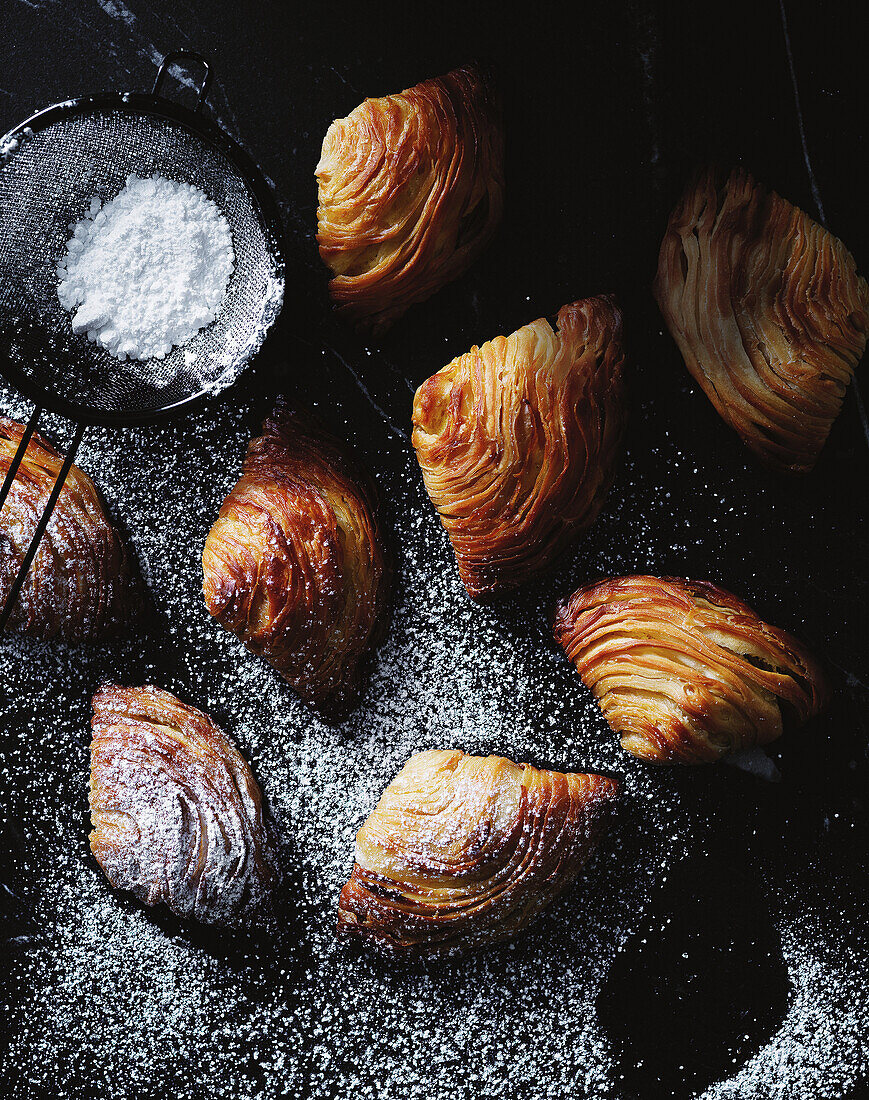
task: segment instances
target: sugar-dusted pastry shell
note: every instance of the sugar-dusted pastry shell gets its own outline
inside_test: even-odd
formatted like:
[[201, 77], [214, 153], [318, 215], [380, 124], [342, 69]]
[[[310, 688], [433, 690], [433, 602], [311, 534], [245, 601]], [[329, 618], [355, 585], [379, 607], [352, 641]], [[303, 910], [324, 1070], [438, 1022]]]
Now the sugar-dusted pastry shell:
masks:
[[98, 691], [93, 700], [90, 801], [93, 829], [89, 838], [92, 851], [113, 886], [130, 891], [148, 906], [164, 902], [178, 915], [210, 923], [231, 924], [268, 906], [275, 879], [273, 852], [263, 816], [261, 792], [248, 766], [224, 734], [204, 713], [184, 704], [168, 692], [149, 686], [130, 688], [107, 686]]
[[423, 300], [465, 271], [490, 239], [500, 219], [503, 205], [503, 146], [499, 108], [489, 83], [477, 69], [469, 66], [423, 82], [398, 94], [363, 101], [346, 118], [334, 121], [326, 134], [316, 171], [319, 187], [317, 238], [322, 259], [334, 274], [329, 287], [333, 299], [345, 315], [378, 331], [386, 328], [412, 304]]
[[841, 408], [845, 391], [865, 348], [869, 326], [869, 286], [857, 273], [854, 258], [840, 241], [795, 206], [757, 184], [744, 170], [734, 170], [726, 180], [707, 169], [691, 183], [671, 216], [660, 254], [654, 294], [689, 370], [723, 418], [764, 462], [781, 470], [810, 471]]
[[[74, 643], [115, 634], [138, 611], [139, 601], [123, 539], [112, 525], [91, 479], [73, 464], [10, 618], [8, 628], [42, 639], [60, 638]], [[41, 436], [33, 434], [0, 514], [0, 609], [4, 604], [64, 460], [61, 455]], [[23, 425], [0, 415], [0, 485], [5, 478], [25, 429]]]
[[633, 575], [583, 586], [556, 608], [554, 635], [598, 702], [606, 720], [621, 739], [622, 748], [645, 760], [662, 764], [715, 762], [725, 755], [768, 743], [779, 737], [787, 723], [802, 723], [820, 711], [827, 692], [824, 675], [804, 645], [784, 631], [768, 625], [740, 600], [711, 583]]
[[388, 605], [390, 575], [370, 490], [336, 442], [316, 422], [281, 403], [263, 425], [263, 434], [249, 444], [241, 478], [225, 499], [203, 550], [204, 594], [209, 612], [227, 629], [235, 633], [251, 651], [268, 660], [308, 703], [326, 711], [339, 712], [354, 698], [359, 686], [361, 660], [377, 640]]
[[596, 518], [612, 482], [624, 421], [622, 315], [609, 295], [575, 302], [560, 309], [555, 332], [545, 318], [527, 325], [507, 337], [499, 337], [458, 357], [419, 387], [413, 405], [413, 442], [428, 493], [450, 538], [462, 580], [471, 596], [479, 599], [519, 585], [540, 570]]
[[390, 952], [428, 954], [465, 950], [511, 937], [523, 928], [574, 879], [607, 824], [619, 788], [616, 781], [595, 775], [559, 773], [516, 764], [500, 756], [474, 757], [457, 750], [431, 750], [413, 756], [386, 789], [376, 807], [357, 835], [353, 874], [339, 895], [338, 934], [359, 938]]

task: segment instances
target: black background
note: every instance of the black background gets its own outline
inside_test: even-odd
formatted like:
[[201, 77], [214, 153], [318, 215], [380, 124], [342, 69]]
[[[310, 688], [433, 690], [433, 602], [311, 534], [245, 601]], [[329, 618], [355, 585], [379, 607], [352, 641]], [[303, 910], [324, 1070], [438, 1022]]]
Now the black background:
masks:
[[[651, 951], [630, 947], [614, 964], [597, 1006], [622, 1064], [625, 1097], [687, 1095], [728, 1072], [732, 1048], [742, 1061], [774, 1030], [788, 1000], [788, 981], [758, 907], [757, 864], [773, 865], [829, 912], [828, 942], [864, 940], [869, 647], [866, 642], [867, 542], [864, 519], [869, 450], [852, 393], [812, 476], [793, 481], [757, 467], [690, 381], [657, 313], [649, 290], [666, 216], [690, 169], [700, 161], [743, 162], [760, 178], [815, 216], [820, 195], [829, 228], [844, 240], [864, 271], [869, 251], [865, 199], [866, 138], [859, 36], [834, 6], [785, 5], [803, 125], [801, 129], [781, 9], [770, 0], [722, 5], [682, 3], [386, 5], [168, 2], [120, 5], [72, 0], [64, 5], [4, 1], [0, 54], [0, 130], [50, 102], [84, 92], [150, 88], [156, 57], [173, 48], [193, 48], [212, 60], [217, 79], [210, 106], [217, 121], [242, 142], [274, 185], [285, 219], [293, 281], [279, 329], [241, 387], [252, 427], [277, 387], [321, 404], [338, 431], [344, 419], [381, 417], [394, 440], [408, 432], [412, 392], [424, 378], [466, 348], [587, 294], [613, 290], [629, 322], [634, 412], [628, 446], [640, 506], [645, 487], [668, 484], [675, 503], [649, 530], [650, 556], [667, 573], [706, 577], [748, 598], [762, 615], [801, 634], [828, 661], [837, 689], [833, 705], [809, 737], [795, 737], [786, 747], [781, 785], [746, 785], [720, 769], [699, 769], [684, 776], [710, 824], [709, 843], [663, 887], [642, 919], [663, 933]], [[314, 235], [316, 199], [313, 169], [325, 128], [366, 96], [395, 91], [472, 58], [490, 65], [503, 92], [508, 155], [506, 217], [494, 243], [466, 276], [414, 310], [375, 348], [366, 348], [330, 316]], [[739, 517], [716, 516], [717, 536], [692, 543], [690, 524], [709, 525], [713, 509], [696, 487], [716, 480], [739, 487]], [[376, 469], [384, 448], [373, 428], [366, 459]], [[521, 622], [522, 600], [503, 611], [506, 630]], [[569, 579], [585, 580], [580, 561], [566, 571]], [[673, 446], [696, 463], [673, 463]], [[865, 1081], [848, 1095], [866, 1095]]]

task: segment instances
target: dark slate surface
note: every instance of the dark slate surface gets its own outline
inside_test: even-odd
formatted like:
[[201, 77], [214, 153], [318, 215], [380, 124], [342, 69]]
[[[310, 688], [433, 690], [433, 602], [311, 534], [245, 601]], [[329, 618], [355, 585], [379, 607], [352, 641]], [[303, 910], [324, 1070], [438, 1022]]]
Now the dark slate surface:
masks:
[[[148, 88], [159, 56], [173, 48], [192, 48], [208, 56], [216, 70], [212, 114], [252, 154], [274, 185], [287, 225], [293, 282], [279, 332], [236, 396], [251, 427], [278, 386], [322, 405], [337, 430], [346, 417], [375, 472], [405, 448], [412, 392], [419, 382], [465, 348], [590, 292], [615, 290], [629, 316], [635, 413], [628, 446], [637, 516], [624, 507], [607, 528], [614, 539], [643, 522], [649, 560], [663, 572], [707, 577], [750, 598], [762, 615], [798, 631], [830, 662], [838, 694], [812, 738], [795, 738], [784, 755], [784, 784], [746, 787], [710, 768], [677, 780], [697, 798], [697, 818], [710, 826], [705, 842], [653, 897], [639, 924], [668, 930], [647, 947], [638, 933], [611, 969], [597, 1005], [627, 1097], [686, 1096], [729, 1071], [721, 1052], [739, 1029], [747, 1036], [735, 1052], [743, 1062], [773, 1034], [791, 995], [776, 940], [758, 909], [758, 866], [830, 912], [825, 950], [864, 939], [869, 647], [866, 642], [867, 538], [864, 518], [869, 452], [855, 396], [850, 396], [813, 476], [792, 482], [758, 468], [686, 376], [648, 291], [666, 215], [689, 170], [700, 159], [741, 160], [773, 187], [827, 222], [866, 267], [869, 249], [861, 165], [867, 153], [857, 35], [834, 8], [812, 15], [790, 4], [786, 14], [776, 3], [697, 4], [632, 2], [509, 10], [502, 4], [443, 4], [413, 12], [408, 5], [301, 5], [232, 3], [6, 0], [0, 20], [0, 130], [47, 103], [91, 90]], [[395, 91], [472, 57], [492, 64], [503, 92], [508, 139], [508, 211], [496, 242], [468, 274], [396, 326], [372, 354], [330, 317], [313, 235], [316, 201], [312, 171], [326, 126], [366, 96]], [[191, 446], [182, 426], [151, 436], [166, 453]], [[701, 488], [718, 481], [735, 509], [719, 511]], [[8, 727], [29, 720], [11, 696], [3, 702]], [[671, 489], [673, 502], [653, 516], [655, 485]], [[561, 589], [584, 578], [582, 557], [566, 569]], [[521, 629], [521, 604], [506, 614], [507, 629]], [[23, 865], [14, 852], [9, 879], [19, 888]], [[320, 345], [329, 348], [324, 369], [309, 368]], [[790, 1097], [786, 1064], [773, 1096]], [[22, 807], [23, 792], [11, 790], [9, 805]], [[848, 1094], [865, 1095], [865, 1079]], [[674, 462], [674, 447], [692, 460]]]

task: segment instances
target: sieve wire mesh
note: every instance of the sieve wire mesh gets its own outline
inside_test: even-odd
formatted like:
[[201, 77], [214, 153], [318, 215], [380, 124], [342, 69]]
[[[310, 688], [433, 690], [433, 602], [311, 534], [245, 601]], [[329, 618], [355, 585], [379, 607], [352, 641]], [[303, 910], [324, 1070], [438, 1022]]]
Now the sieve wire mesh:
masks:
[[[0, 351], [36, 388], [82, 409], [123, 419], [143, 417], [232, 383], [248, 359], [257, 351], [280, 307], [283, 289], [279, 251], [260, 214], [255, 197], [239, 169], [221, 149], [187, 127], [171, 119], [119, 108], [74, 110], [23, 138], [19, 148], [0, 162]], [[71, 316], [58, 302], [56, 265], [70, 236], [69, 225], [83, 217], [94, 194], [104, 203], [119, 193], [131, 172], [141, 176], [156, 174], [200, 188], [218, 207], [229, 223], [235, 252], [235, 269], [216, 320], [162, 360], [120, 361], [99, 345], [71, 332]]]

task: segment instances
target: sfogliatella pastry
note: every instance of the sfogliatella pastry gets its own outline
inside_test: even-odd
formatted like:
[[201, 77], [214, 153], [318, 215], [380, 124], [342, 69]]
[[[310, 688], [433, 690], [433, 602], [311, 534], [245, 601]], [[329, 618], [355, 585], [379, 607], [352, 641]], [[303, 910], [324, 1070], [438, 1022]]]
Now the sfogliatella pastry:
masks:
[[624, 421], [622, 316], [610, 295], [576, 301], [559, 310], [556, 331], [542, 318], [505, 337], [499, 337], [458, 357], [419, 387], [413, 406], [413, 442], [429, 495], [449, 536], [463, 583], [473, 598], [488, 597], [521, 584], [544, 567], [596, 518], [612, 482]]
[[844, 244], [795, 206], [760, 186], [744, 170], [734, 170], [726, 180], [707, 168], [688, 187], [672, 215], [660, 252], [654, 295], [689, 370], [722, 417], [763, 461], [777, 469], [799, 472], [811, 470], [839, 412], [847, 386], [864, 351], [869, 329], [869, 290]]
[[553, 634], [596, 699], [611, 728], [620, 735], [622, 748], [651, 763], [701, 764], [778, 739], [786, 725], [803, 723], [820, 711], [827, 693], [824, 675], [807, 649], [787, 632], [768, 625], [736, 597], [710, 583], [648, 576], [634, 576], [605, 580], [579, 589], [556, 608]]
[[[60, 638], [74, 643], [116, 634], [139, 610], [139, 594], [134, 583], [130, 561], [121, 536], [111, 524], [92, 480], [73, 464], [8, 623], [8, 628], [41, 639]], [[64, 459], [41, 435], [33, 434], [0, 513], [0, 609], [4, 605]], [[25, 430], [22, 424], [0, 416], [0, 485], [4, 480]]]
[[209, 612], [228, 630], [233, 631], [250, 650], [268, 660], [308, 703], [329, 714], [340, 714], [358, 693], [361, 661], [377, 641], [388, 606], [390, 574], [370, 490], [336, 442], [313, 419], [281, 403], [264, 423], [263, 434], [250, 443], [240, 479], [225, 499], [203, 550], [204, 594]]
[[342, 313], [377, 332], [385, 329], [412, 304], [426, 299], [445, 284], [463, 273], [487, 244], [500, 220], [503, 204], [503, 145], [499, 105], [486, 78], [472, 66], [423, 82], [399, 94], [365, 100], [345, 118], [334, 121], [326, 134], [316, 174], [318, 181], [318, 241], [321, 257], [333, 274], [329, 291]]
[[154, 686], [127, 688], [108, 686], [98, 691], [93, 700], [90, 801], [93, 830], [89, 838], [92, 851], [113, 887], [130, 891], [146, 905], [164, 903], [179, 916], [217, 924], [234, 924], [269, 907], [276, 876], [273, 851], [264, 820], [261, 793], [248, 766], [224, 734], [206, 715]]
[[520, 931], [574, 879], [609, 822], [618, 790], [616, 781], [595, 775], [559, 773], [516, 764], [500, 756], [475, 757], [456, 750], [431, 750], [413, 756], [386, 789], [376, 807], [357, 835], [353, 874], [341, 892], [338, 907], [338, 934], [363, 940], [390, 953], [443, 954], [462, 951], [506, 939]]

